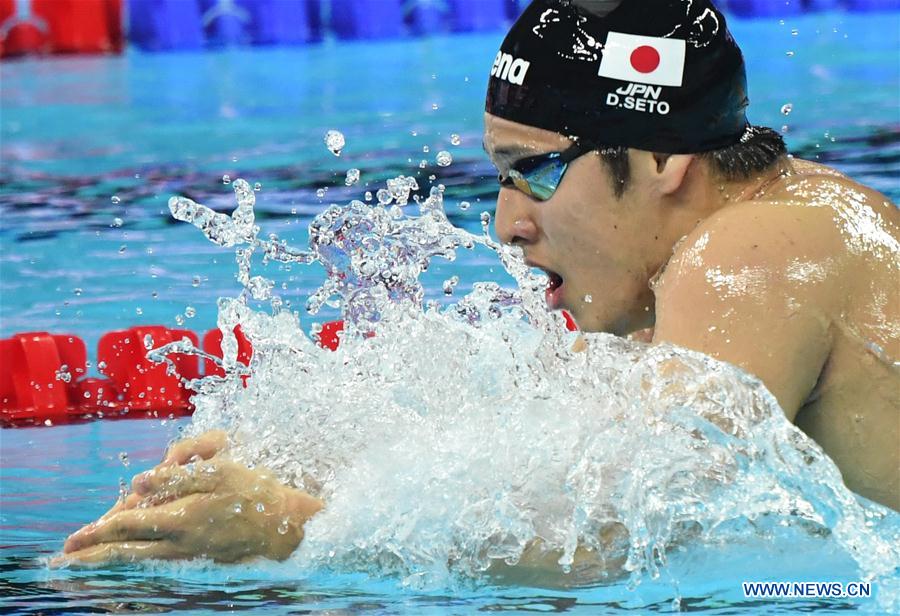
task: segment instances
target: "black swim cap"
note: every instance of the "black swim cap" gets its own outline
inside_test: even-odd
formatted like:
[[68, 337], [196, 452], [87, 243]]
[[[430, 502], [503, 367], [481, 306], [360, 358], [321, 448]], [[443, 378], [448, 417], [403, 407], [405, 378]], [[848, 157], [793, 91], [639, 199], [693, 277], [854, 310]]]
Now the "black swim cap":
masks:
[[571, 0], [534, 0], [510, 29], [492, 66], [485, 111], [506, 119], [611, 146], [624, 146], [671, 154], [709, 151], [739, 142], [748, 127], [745, 111], [748, 104], [743, 56], [726, 27], [724, 16], [707, 0], [626, 0], [602, 18], [577, 7]]

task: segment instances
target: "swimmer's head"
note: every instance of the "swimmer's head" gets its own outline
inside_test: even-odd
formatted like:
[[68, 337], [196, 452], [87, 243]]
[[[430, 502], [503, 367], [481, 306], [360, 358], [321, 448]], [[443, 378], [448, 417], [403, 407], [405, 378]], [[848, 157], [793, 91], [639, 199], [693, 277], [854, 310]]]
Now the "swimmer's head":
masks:
[[673, 154], [706, 152], [737, 143], [748, 128], [745, 112], [748, 103], [743, 57], [726, 26], [724, 16], [707, 0], [671, 0], [649, 3], [636, 0], [534, 0], [511, 28], [495, 58], [487, 92], [486, 111], [496, 117], [609, 146], [622, 146]]

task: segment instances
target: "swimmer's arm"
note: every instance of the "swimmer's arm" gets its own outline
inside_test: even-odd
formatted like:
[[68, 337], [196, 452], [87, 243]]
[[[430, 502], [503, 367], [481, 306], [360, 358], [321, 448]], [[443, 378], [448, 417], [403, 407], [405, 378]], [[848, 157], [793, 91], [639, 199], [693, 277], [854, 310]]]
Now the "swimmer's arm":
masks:
[[766, 229], [747, 209], [729, 213], [701, 226], [688, 236], [672, 259], [656, 288], [656, 322], [653, 341], [673, 343], [736, 365], [761, 379], [791, 421], [813, 390], [832, 346], [827, 311], [828, 294], [821, 288], [787, 279], [784, 271], [797, 249], [789, 231], [776, 233]]
[[609, 524], [601, 533], [601, 543], [605, 548], [600, 552], [586, 549], [582, 546], [578, 547], [573, 555], [573, 561], [567, 573], [559, 563], [563, 552], [556, 550], [547, 550], [539, 538], [527, 546], [520, 559], [514, 564], [510, 565], [501, 560], [493, 561], [487, 573], [491, 579], [501, 584], [534, 586], [541, 587], [570, 587], [596, 583], [600, 580], [615, 580], [625, 575], [624, 565], [626, 560], [627, 532], [620, 524]]

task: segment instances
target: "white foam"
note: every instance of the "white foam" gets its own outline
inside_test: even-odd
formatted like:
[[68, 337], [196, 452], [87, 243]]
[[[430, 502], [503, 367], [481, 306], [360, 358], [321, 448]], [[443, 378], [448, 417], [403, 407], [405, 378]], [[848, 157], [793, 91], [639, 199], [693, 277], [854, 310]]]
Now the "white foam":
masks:
[[[458, 576], [476, 576], [497, 559], [515, 563], [535, 539], [557, 554], [560, 568], [568, 571], [579, 545], [605, 557], [610, 572], [599, 566], [574, 567], [573, 582], [585, 583], [624, 573], [635, 584], [665, 568], [667, 551], [678, 545], [718, 545], [756, 532], [760, 542], [778, 542], [779, 529], [800, 529], [853, 557], [864, 580], [893, 575], [899, 555], [896, 538], [878, 533], [871, 521], [889, 515], [882, 507], [860, 504], [843, 485], [837, 469], [814, 442], [788, 422], [763, 384], [736, 368], [697, 353], [667, 345], [649, 346], [601, 334], [587, 335], [588, 352], [572, 354], [560, 317], [546, 313], [541, 295], [545, 278], [531, 274], [516, 251], [453, 227], [444, 216], [440, 190], [434, 190], [412, 217], [395, 208], [358, 202], [329, 208], [311, 224], [308, 252], [237, 233], [228, 238], [247, 245], [239, 262], [247, 275], [255, 249], [275, 259], [322, 262], [330, 276], [310, 302], [311, 312], [336, 295], [341, 303], [348, 331], [337, 353], [321, 349], [302, 331], [298, 315], [284, 311], [275, 297], [272, 314], [251, 308], [248, 294], [220, 301], [219, 325], [224, 334], [226, 378], [198, 381], [192, 432], [224, 426], [232, 435], [231, 455], [248, 464], [269, 466], [285, 481], [325, 498], [326, 509], [306, 525], [304, 542], [294, 556], [299, 568], [398, 574], [408, 585], [441, 585]], [[484, 282], [454, 305], [424, 309], [419, 275], [435, 255], [453, 259], [456, 249], [479, 244], [493, 248], [520, 285], [515, 291]], [[239, 322], [253, 345], [252, 376], [243, 388], [232, 329]], [[615, 540], [601, 539], [608, 529], [616, 529]]]

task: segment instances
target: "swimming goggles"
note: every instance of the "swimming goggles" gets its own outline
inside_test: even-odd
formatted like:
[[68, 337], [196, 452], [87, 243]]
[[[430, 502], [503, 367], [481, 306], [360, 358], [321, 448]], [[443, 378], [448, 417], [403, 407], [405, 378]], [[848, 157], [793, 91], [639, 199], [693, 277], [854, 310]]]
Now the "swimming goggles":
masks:
[[598, 148], [594, 143], [579, 141], [562, 152], [551, 152], [521, 159], [512, 165], [507, 176], [498, 175], [498, 182], [505, 187], [514, 187], [528, 196], [540, 201], [546, 201], [552, 197], [562, 180], [569, 163], [582, 155]]

